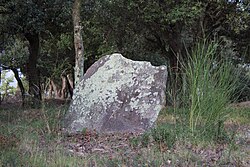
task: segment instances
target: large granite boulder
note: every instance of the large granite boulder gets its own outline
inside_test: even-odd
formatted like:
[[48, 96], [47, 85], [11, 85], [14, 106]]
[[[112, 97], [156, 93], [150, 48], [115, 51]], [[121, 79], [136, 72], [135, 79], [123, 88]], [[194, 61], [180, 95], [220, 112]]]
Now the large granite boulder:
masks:
[[74, 91], [73, 99], [68, 112], [66, 116], [65, 123], [66, 130], [71, 133], [81, 131], [85, 128], [95, 130], [99, 132], [110, 132], [139, 131], [143, 131], [153, 126], [161, 109], [165, 104], [165, 94], [167, 75], [167, 71], [166, 66], [161, 66], [157, 67], [153, 66], [148, 62], [142, 61], [133, 61], [125, 58], [120, 54], [111, 54], [103, 57], [93, 64], [87, 71], [84, 76], [82, 81], [78, 84]]

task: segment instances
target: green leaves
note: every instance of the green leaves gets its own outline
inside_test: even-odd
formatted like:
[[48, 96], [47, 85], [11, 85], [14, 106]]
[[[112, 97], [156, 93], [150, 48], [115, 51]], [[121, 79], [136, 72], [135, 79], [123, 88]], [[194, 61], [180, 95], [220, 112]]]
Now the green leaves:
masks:
[[74, 59], [73, 38], [73, 34], [69, 33], [65, 33], [58, 36], [51, 36], [51, 38], [46, 40], [42, 40], [41, 43], [41, 57], [40, 57], [38, 65], [40, 69], [43, 76], [44, 77], [50, 77], [58, 81], [62, 80], [61, 79], [61, 75], [66, 72], [67, 73], [71, 73], [72, 68], [72, 59]]
[[9, 13], [4, 15], [5, 19], [4, 25], [8, 30], [10, 32], [15, 34], [18, 33], [30, 33], [32, 32], [37, 33], [46, 32], [48, 29], [54, 33], [55, 27], [60, 28], [60, 27], [65, 28], [65, 23], [71, 23], [67, 21], [71, 19], [71, 14], [70, 10], [71, 6], [71, 1], [56, 0], [56, 1], [45, 0], [39, 1], [30, 0], [26, 1], [22, 0], [11, 0], [6, 2], [4, 6], [7, 9], [13, 9]]
[[28, 50], [28, 43], [26, 42], [24, 42], [20, 39], [16, 37], [17, 38], [10, 39], [8, 42], [6, 47], [5, 48], [5, 54], [3, 54], [0, 58], [0, 62], [4, 65], [9, 67], [18, 68], [24, 65], [26, 62], [28, 58], [29, 53]]
[[5, 70], [3, 71], [2, 72], [2, 78], [0, 87], [0, 91], [2, 95], [2, 96], [0, 100], [3, 101], [5, 98], [6, 97], [9, 95], [14, 95], [17, 89], [17, 87], [13, 86], [14, 80], [14, 76], [9, 76], [9, 73], [8, 75], [6, 74], [10, 71]]

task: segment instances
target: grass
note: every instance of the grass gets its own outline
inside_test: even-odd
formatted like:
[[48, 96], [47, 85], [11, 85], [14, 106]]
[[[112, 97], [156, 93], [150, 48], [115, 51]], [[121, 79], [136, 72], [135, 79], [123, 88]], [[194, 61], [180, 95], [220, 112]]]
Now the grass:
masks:
[[[60, 132], [60, 120], [64, 113], [66, 106], [54, 107], [56, 106], [45, 105], [43, 109], [8, 109], [0, 110], [0, 148], [0, 166], [36, 166], [40, 167], [47, 166], [51, 167], [82, 166], [153, 166], [172, 165], [191, 166], [200, 165], [213, 162], [212, 160], [204, 159], [206, 151], [216, 154], [218, 143], [211, 141], [207, 142], [199, 139], [193, 139], [188, 126], [178, 125], [179, 120], [184, 120], [185, 115], [183, 115], [184, 109], [175, 112], [170, 107], [160, 113], [158, 124], [155, 129], [137, 137], [132, 137], [129, 141], [131, 152], [122, 149], [116, 150], [117, 154], [104, 154], [90, 153], [83, 156], [78, 156], [73, 154], [69, 154], [65, 149], [62, 144], [57, 143], [65, 138]], [[248, 154], [247, 149], [244, 153], [240, 145], [234, 144], [225, 141], [226, 148], [223, 150], [222, 157], [215, 162], [216, 165], [224, 163], [237, 163], [243, 165], [247, 160]], [[236, 121], [250, 111], [246, 109], [234, 109], [232, 120]], [[165, 117], [175, 118], [175, 122], [161, 122]], [[244, 121], [240, 121], [241, 125], [246, 125]], [[46, 114], [46, 121], [43, 114]], [[200, 154], [199, 151], [204, 153], [204, 155]], [[50, 133], [47, 126], [49, 125]]]
[[[237, 124], [239, 124], [250, 125], [250, 109], [248, 108], [239, 108], [237, 109], [236, 109], [230, 112], [231, 113], [230, 116], [227, 121], [228, 123], [237, 122]], [[234, 111], [237, 110], [237, 112]]]
[[61, 138], [60, 131], [60, 117], [64, 115], [61, 111], [65, 110], [64, 106], [59, 107], [53, 106], [44, 106], [44, 109], [38, 109], [34, 110], [30, 109], [13, 109], [9, 108], [9, 109], [0, 110], [0, 126], [1, 126], [0, 130], [1, 134], [0, 139], [0, 166], [75, 166], [80, 165], [80, 157], [73, 157], [66, 155], [61, 147], [57, 146], [55, 142]]
[[237, 87], [237, 73], [231, 62], [229, 61], [217, 58], [220, 56], [217, 53], [218, 43], [214, 42], [209, 42], [205, 40], [202, 42], [197, 44], [190, 55], [188, 61], [184, 65], [184, 72], [186, 76], [187, 80], [185, 87], [186, 87], [187, 91], [186, 97], [182, 98], [191, 102], [186, 104], [190, 108], [189, 115], [189, 126], [193, 135], [199, 126], [199, 132], [197, 133], [207, 137], [214, 138], [218, 138], [223, 128], [222, 126], [227, 115], [227, 107], [230, 103], [234, 93]]

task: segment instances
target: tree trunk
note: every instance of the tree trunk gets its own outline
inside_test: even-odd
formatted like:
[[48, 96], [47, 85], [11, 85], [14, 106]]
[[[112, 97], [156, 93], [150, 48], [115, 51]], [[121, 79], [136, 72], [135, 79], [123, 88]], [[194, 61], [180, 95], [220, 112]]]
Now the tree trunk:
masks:
[[[1, 36], [0, 41], [1, 39], [0, 44], [0, 55], [3, 56], [4, 46], [4, 38], [5, 40], [4, 36], [5, 38], [4, 33], [1, 33]], [[1, 83], [1, 78], [2, 80], [1, 76], [2, 70], [1, 72], [2, 68], [1, 65], [2, 67], [2, 62], [0, 62], [0, 85]], [[0, 91], [0, 106], [1, 104], [1, 96], [2, 96]]]
[[[53, 98], [53, 97], [57, 99], [66, 99], [68, 97], [68, 93], [70, 93], [70, 97], [72, 98], [73, 92], [73, 87], [70, 86], [73, 85], [73, 81], [71, 79], [69, 75], [62, 75], [61, 78], [61, 84], [55, 84], [57, 83], [53, 81], [55, 80], [50, 79], [49, 88], [49, 98]], [[54, 94], [55, 96], [52, 95]]]
[[61, 76], [62, 83], [61, 94], [61, 99], [63, 99], [67, 98], [68, 95], [67, 90], [67, 80], [66, 76]]
[[60, 99], [61, 97], [61, 89], [57, 86], [53, 80], [51, 80], [52, 89], [53, 89], [55, 96], [56, 99]]
[[41, 100], [41, 90], [39, 80], [39, 76], [37, 66], [37, 61], [39, 57], [39, 49], [40, 45], [39, 38], [39, 34], [35, 33], [34, 34], [28, 33], [26, 34], [25, 35], [26, 39], [28, 40], [30, 45], [29, 48], [29, 57], [27, 65], [27, 73], [29, 85], [29, 91], [28, 91], [31, 96], [33, 96], [35, 104], [33, 105], [39, 104]]
[[53, 87], [50, 79], [49, 84], [48, 97], [50, 100], [52, 97], [53, 91]]
[[82, 30], [80, 16], [81, 0], [75, 0], [74, 2], [73, 9], [72, 18], [73, 16], [74, 32], [74, 37], [75, 55], [75, 69], [74, 67], [75, 73], [75, 86], [80, 82], [83, 77], [84, 71], [84, 52], [83, 41], [81, 33], [81, 28]]
[[25, 89], [21, 80], [19, 76], [18, 71], [16, 68], [11, 68], [12, 72], [14, 73], [15, 79], [16, 79], [21, 92], [22, 100], [22, 104], [24, 107], [24, 103], [25, 101], [24, 102], [25, 98]]
[[71, 100], [72, 99], [73, 95], [74, 84], [73, 79], [72, 80], [69, 74], [66, 76], [68, 88], [69, 90]]
[[[0, 64], [0, 85], [1, 83], [1, 72], [2, 74], [1, 67], [2, 69], [1, 65], [1, 61]], [[1, 101], [2, 95], [0, 91], [0, 93], [0, 104], [1, 106]], [[1, 50], [0, 49], [0, 51], [1, 51]]]
[[176, 23], [170, 27], [170, 32], [168, 32], [169, 38], [168, 40], [171, 51], [170, 49], [170, 62], [172, 70], [176, 71], [177, 73], [180, 69], [178, 60], [179, 61], [181, 60], [183, 55], [182, 54], [183, 47], [181, 35], [182, 25], [180, 23]]

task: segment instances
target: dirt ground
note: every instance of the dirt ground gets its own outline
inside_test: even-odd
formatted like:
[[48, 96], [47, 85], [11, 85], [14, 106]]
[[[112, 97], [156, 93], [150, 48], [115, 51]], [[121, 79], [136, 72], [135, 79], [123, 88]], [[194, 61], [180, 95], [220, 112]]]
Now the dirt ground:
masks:
[[236, 103], [232, 104], [233, 107], [237, 107], [240, 108], [238, 107], [243, 108], [250, 108], [250, 101], [246, 101], [244, 102]]

